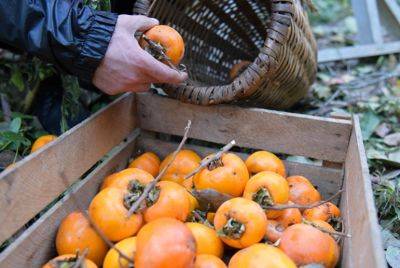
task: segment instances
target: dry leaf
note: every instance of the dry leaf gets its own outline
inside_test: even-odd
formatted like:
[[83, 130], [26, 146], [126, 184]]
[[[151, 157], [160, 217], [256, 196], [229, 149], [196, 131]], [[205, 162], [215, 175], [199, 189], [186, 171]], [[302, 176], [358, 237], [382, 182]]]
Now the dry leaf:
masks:
[[384, 143], [389, 146], [400, 146], [400, 132], [398, 133], [396, 133], [388, 135], [384, 138]]
[[214, 212], [226, 201], [233, 198], [232, 196], [218, 192], [212, 189], [207, 189], [205, 190], [193, 190], [192, 193], [194, 197], [198, 200], [200, 207], [203, 210], [207, 210], [213, 212]]
[[386, 123], [384, 123], [380, 124], [377, 128], [376, 127], [375, 134], [378, 136], [382, 138], [383, 138], [389, 134], [391, 130], [391, 126], [390, 125]]

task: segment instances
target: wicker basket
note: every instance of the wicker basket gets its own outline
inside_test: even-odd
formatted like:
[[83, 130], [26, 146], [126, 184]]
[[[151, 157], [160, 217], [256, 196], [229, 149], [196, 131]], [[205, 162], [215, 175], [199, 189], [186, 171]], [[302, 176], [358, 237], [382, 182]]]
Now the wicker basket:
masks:
[[[181, 0], [157, 0], [149, 15], [158, 18], [161, 23], [170, 25], [181, 33], [186, 43], [186, 54], [183, 62], [186, 66], [190, 77], [189, 82], [185, 85], [162, 85], [163, 89], [170, 96], [185, 102], [204, 105], [235, 102], [243, 103], [247, 105], [280, 109], [289, 108], [305, 96], [310, 86], [314, 81], [317, 69], [317, 53], [316, 43], [311, 31], [307, 15], [300, 0], [197, 0], [193, 1]], [[248, 61], [253, 62], [238, 76], [233, 80], [229, 76], [232, 67], [240, 61]], [[137, 14], [147, 14], [153, 0], [137, 0], [133, 11]]]

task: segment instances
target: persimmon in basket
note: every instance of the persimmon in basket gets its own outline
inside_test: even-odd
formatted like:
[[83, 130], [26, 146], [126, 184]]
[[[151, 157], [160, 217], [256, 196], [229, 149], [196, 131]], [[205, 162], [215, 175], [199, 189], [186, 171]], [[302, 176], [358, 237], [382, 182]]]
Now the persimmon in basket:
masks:
[[[183, 58], [185, 51], [185, 46], [184, 41], [182, 37], [179, 32], [178, 32], [173, 28], [169, 26], [165, 25], [159, 25], [150, 29], [146, 32], [144, 34], [147, 38], [161, 46], [165, 54], [170, 59], [172, 64], [177, 65], [180, 63]], [[140, 44], [142, 48], [148, 48], [149, 46], [148, 42], [147, 42], [144, 37], [140, 40]]]

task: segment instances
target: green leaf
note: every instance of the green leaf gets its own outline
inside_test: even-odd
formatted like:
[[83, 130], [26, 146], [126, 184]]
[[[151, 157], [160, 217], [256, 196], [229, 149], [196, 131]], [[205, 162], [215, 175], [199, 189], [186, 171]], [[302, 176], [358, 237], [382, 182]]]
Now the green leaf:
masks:
[[386, 259], [390, 266], [394, 268], [399, 267], [400, 267], [400, 247], [390, 246], [389, 246], [386, 251]]
[[18, 118], [15, 118], [11, 121], [9, 129], [11, 129], [9, 130], [15, 133], [18, 133], [21, 127], [22, 122], [21, 118], [17, 117]]
[[15, 69], [12, 74], [11, 79], [10, 77], [10, 82], [21, 91], [23, 91], [25, 87], [23, 78], [22, 74], [19, 69]]
[[377, 128], [381, 121], [380, 117], [373, 112], [371, 111], [366, 112], [368, 113], [363, 114], [363, 115], [360, 122], [362, 131], [363, 137], [364, 140], [368, 140], [371, 136], [376, 128]]

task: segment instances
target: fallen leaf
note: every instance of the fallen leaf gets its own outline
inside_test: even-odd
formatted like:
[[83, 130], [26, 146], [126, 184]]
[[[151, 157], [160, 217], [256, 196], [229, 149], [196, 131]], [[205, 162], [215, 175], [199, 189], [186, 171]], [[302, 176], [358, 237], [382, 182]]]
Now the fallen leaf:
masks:
[[207, 189], [203, 190], [193, 190], [192, 193], [199, 203], [200, 207], [200, 209], [205, 210], [207, 210], [211, 212], [214, 212], [226, 201], [233, 198], [232, 196], [225, 194], [219, 192], [212, 189]]
[[385, 174], [381, 177], [384, 180], [389, 180], [395, 178], [400, 175], [400, 169], [396, 170], [395, 170]]
[[390, 133], [391, 129], [391, 125], [386, 123], [384, 123], [380, 124], [377, 128], [376, 127], [375, 134], [378, 136], [382, 138], [383, 138]]
[[400, 247], [390, 246], [389, 246], [386, 251], [386, 259], [389, 264], [392, 268], [399, 268], [400, 266]]
[[394, 133], [386, 136], [384, 139], [384, 143], [389, 146], [399, 146], [400, 144], [400, 132], [396, 133]]
[[373, 112], [371, 111], [369, 111], [364, 114], [363, 114], [360, 122], [363, 136], [364, 141], [365, 140], [369, 139], [372, 134], [376, 128], [377, 128], [380, 123], [381, 120], [380, 117]]
[[385, 229], [381, 231], [382, 236], [382, 240], [384, 249], [388, 248], [389, 246], [400, 247], [400, 240], [396, 238], [390, 230]]

